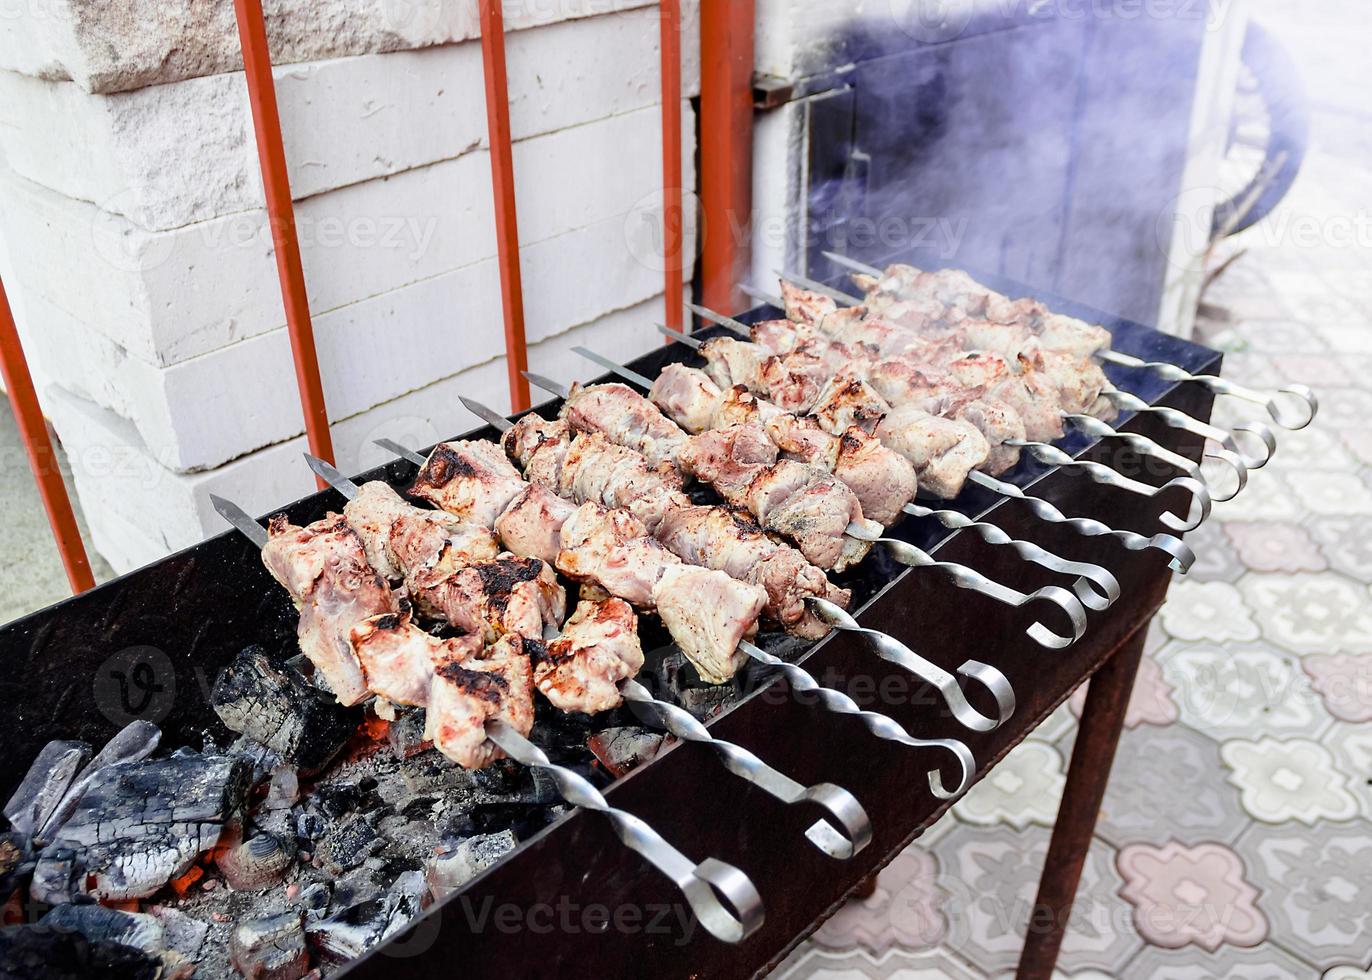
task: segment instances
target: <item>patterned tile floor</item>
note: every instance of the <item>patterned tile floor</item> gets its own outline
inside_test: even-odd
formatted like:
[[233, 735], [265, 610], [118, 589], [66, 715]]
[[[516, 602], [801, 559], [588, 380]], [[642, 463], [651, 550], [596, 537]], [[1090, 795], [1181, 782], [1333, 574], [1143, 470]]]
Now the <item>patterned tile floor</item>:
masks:
[[[1372, 491], [1372, 241], [1299, 242], [1282, 230], [1300, 223], [1327, 230], [1340, 218], [1366, 214], [1372, 195], [1372, 117], [1323, 104], [1305, 170], [1280, 210], [1236, 241], [1248, 250], [1210, 288], [1197, 338], [1227, 351], [1225, 375], [1263, 386], [1298, 379], [1317, 387], [1323, 407], [1312, 429], [1279, 433], [1279, 453], [1236, 500], [1216, 506], [1212, 520], [1190, 539], [1201, 558], [1190, 575], [1176, 582], [1151, 636], [1059, 965], [1062, 977], [1315, 979], [1372, 979], [1372, 618], [1372, 537], [1366, 530]], [[1083, 695], [1081, 691], [882, 875], [875, 895], [844, 909], [777, 971], [782, 978], [989, 978], [1013, 974], [1062, 785]], [[1221, 404], [1219, 417], [1237, 422], [1251, 406]], [[1274, 0], [1261, 5], [1289, 17], [1296, 8]]]

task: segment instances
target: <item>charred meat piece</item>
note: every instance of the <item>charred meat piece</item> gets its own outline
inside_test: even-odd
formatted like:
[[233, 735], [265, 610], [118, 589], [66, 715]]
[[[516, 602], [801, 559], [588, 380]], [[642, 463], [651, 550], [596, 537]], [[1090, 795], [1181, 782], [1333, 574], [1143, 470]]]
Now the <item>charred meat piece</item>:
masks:
[[823, 319], [837, 310], [837, 305], [833, 299], [822, 294], [797, 286], [783, 279], [780, 284], [784, 309], [787, 319], [797, 323], [819, 326]]
[[388, 614], [372, 618], [356, 625], [351, 632], [350, 641], [366, 675], [368, 686], [375, 694], [395, 704], [414, 706], [427, 706], [436, 669], [444, 664], [460, 662], [480, 655], [483, 649], [482, 637], [477, 634], [447, 639], [440, 639], [414, 626], [408, 615]]
[[565, 420], [547, 420], [531, 413], [520, 419], [502, 438], [502, 445], [508, 456], [518, 464], [528, 482], [556, 490], [561, 478], [562, 466], [575, 432]]
[[561, 547], [561, 527], [577, 507], [547, 487], [531, 484], [509, 504], [495, 524], [501, 541], [509, 552], [539, 559], [550, 564], [555, 564]]
[[867, 431], [873, 431], [882, 418], [891, 411], [891, 405], [870, 385], [855, 374], [845, 371], [834, 375], [819, 396], [812, 412], [825, 430], [837, 435], [855, 425]]
[[481, 657], [443, 664], [436, 669], [426, 713], [426, 736], [443, 755], [465, 768], [479, 769], [504, 756], [504, 752], [486, 737], [485, 726], [491, 719], [500, 719], [521, 735], [528, 735], [534, 725], [532, 652], [542, 647], [540, 642], [507, 635]]
[[300, 647], [334, 695], [345, 705], [359, 704], [368, 694], [361, 669], [347, 640], [351, 626], [377, 614], [400, 612], [397, 600], [376, 570], [368, 563], [361, 539], [341, 515], [333, 514], [304, 528], [294, 526], [280, 513], [270, 520], [262, 558], [270, 573], [289, 591], [300, 613], [298, 632]]
[[645, 456], [653, 463], [674, 465], [676, 455], [686, 438], [686, 433], [666, 416], [647, 398], [623, 384], [612, 383], [583, 388], [575, 384], [560, 413], [577, 431], [602, 432], [614, 443], [634, 450]]
[[422, 614], [442, 618], [459, 629], [482, 636], [489, 644], [508, 633], [531, 639], [540, 639], [546, 626], [557, 627], [566, 611], [566, 590], [559, 584], [552, 566], [536, 558], [521, 558], [505, 553], [492, 560], [464, 568], [448, 579], [414, 595], [416, 606]]
[[617, 707], [622, 701], [618, 686], [620, 681], [634, 676], [644, 664], [644, 658], [637, 634], [637, 617], [629, 604], [618, 598], [610, 598], [600, 602], [581, 601], [558, 637], [546, 644], [546, 652], [534, 658], [534, 684], [559, 710], [595, 713]]
[[659, 538], [671, 551], [687, 562], [724, 572], [731, 577], [764, 588], [768, 600], [762, 612], [794, 635], [813, 639], [826, 635], [830, 629], [811, 612], [804, 599], [818, 595], [846, 608], [851, 594], [832, 585], [823, 571], [807, 561], [799, 551], [768, 536], [755, 521], [743, 513], [726, 508], [698, 506], [672, 511], [659, 531]]
[[965, 421], [935, 416], [915, 406], [906, 406], [896, 409], [881, 422], [875, 434], [884, 444], [898, 452], [914, 465], [920, 485], [938, 497], [947, 499], [958, 495], [969, 472], [984, 466], [989, 456], [990, 446], [975, 426]]
[[811, 348], [803, 347], [786, 354], [770, 356], [762, 362], [756, 379], [755, 390], [768, 396], [771, 402], [784, 412], [806, 412], [811, 408], [831, 373], [831, 368], [824, 358]]
[[410, 493], [457, 517], [486, 528], [492, 527], [505, 508], [524, 488], [524, 481], [499, 447], [489, 442], [473, 440], [442, 444], [436, 447], [417, 476]]

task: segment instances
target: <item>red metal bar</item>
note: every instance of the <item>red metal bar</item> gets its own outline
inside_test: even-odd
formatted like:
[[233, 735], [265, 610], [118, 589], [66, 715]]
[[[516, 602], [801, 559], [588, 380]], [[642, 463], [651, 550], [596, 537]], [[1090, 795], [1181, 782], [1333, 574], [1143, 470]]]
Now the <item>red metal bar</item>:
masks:
[[0, 282], [0, 369], [29, 462], [73, 593], [86, 591], [95, 585], [88, 558], [76, 524], [75, 517], [39, 404], [3, 284]]
[[702, 300], [707, 307], [728, 312], [738, 310], [744, 301], [735, 288], [746, 272], [751, 230], [751, 209], [754, 33], [755, 0], [701, 0], [701, 183], [703, 248], [701, 262]]
[[[267, 208], [308, 443], [313, 454], [330, 462], [334, 461], [328, 415], [323, 392], [296, 227], [270, 55], [260, 0], [234, 0], [236, 16]], [[320, 479], [321, 490], [327, 485]]]
[[501, 0], [480, 0], [480, 21], [497, 243], [511, 406], [514, 411], [523, 411], [531, 406], [529, 385], [522, 372], [528, 367], [513, 164], [503, 20]]
[[681, 300], [685, 242], [685, 220], [683, 200], [681, 99], [682, 95], [681, 66], [681, 32], [679, 0], [660, 0], [660, 12], [663, 149], [664, 295], [666, 326], [681, 332], [684, 320], [684, 308]]

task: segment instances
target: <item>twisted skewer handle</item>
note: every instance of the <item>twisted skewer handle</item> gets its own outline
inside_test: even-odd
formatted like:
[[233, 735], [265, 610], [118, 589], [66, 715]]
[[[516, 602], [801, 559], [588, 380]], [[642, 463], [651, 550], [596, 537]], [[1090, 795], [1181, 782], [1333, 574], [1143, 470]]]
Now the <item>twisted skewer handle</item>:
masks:
[[1150, 438], [1137, 433], [1122, 431], [1107, 423], [1092, 416], [1072, 413], [1064, 413], [1065, 419], [1090, 436], [1097, 439], [1110, 438], [1120, 440], [1130, 449], [1139, 455], [1152, 457], [1181, 470], [1193, 479], [1205, 485], [1213, 500], [1224, 501], [1232, 499], [1245, 488], [1247, 481], [1247, 468], [1237, 456], [1224, 452], [1233, 458], [1226, 460], [1233, 468], [1237, 482], [1233, 490], [1222, 493], [1214, 488], [1206, 478], [1200, 465]]
[[696, 742], [708, 746], [718, 754], [727, 769], [785, 803], [812, 802], [825, 809], [829, 818], [816, 821], [807, 829], [806, 835], [817, 848], [833, 857], [847, 859], [861, 851], [871, 840], [872, 832], [869, 818], [859, 802], [848, 791], [828, 782], [806, 787], [768, 765], [751, 752], [736, 744], [713, 737], [704, 726], [688, 712], [672, 704], [656, 699], [636, 681], [627, 680], [619, 686], [623, 697], [648, 719], [684, 741]]
[[1146, 361], [1140, 358], [1107, 349], [1099, 353], [1102, 359], [1118, 365], [1149, 370], [1170, 381], [1200, 383], [1216, 394], [1233, 396], [1265, 407], [1272, 420], [1285, 429], [1298, 430], [1309, 425], [1318, 411], [1318, 399], [1309, 387], [1299, 384], [1286, 385], [1270, 395], [1214, 375], [1196, 375], [1168, 362]]
[[549, 774], [562, 798], [572, 804], [601, 813], [609, 820], [618, 838], [672, 880], [680, 888], [700, 923], [715, 937], [728, 943], [737, 943], [757, 930], [764, 922], [763, 904], [757, 890], [745, 874], [733, 866], [713, 858], [695, 864], [664, 839], [642, 819], [626, 811], [612, 807], [596, 787], [573, 770], [553, 764], [539, 747], [497, 718], [487, 724], [486, 735], [512, 758], [527, 766], [543, 769]]
[[1185, 488], [1192, 497], [1187, 518], [1179, 517], [1170, 511], [1164, 511], [1158, 518], [1160, 523], [1171, 530], [1182, 532], [1196, 528], [1209, 516], [1212, 506], [1210, 494], [1203, 483], [1190, 477], [1176, 477], [1160, 487], [1155, 487], [1124, 476], [1112, 468], [1096, 461], [1080, 460], [1051, 444], [1008, 438], [1004, 444], [1022, 448], [1039, 461], [1047, 464], [1085, 472], [1094, 482], [1122, 489], [1140, 496], [1151, 498], [1175, 486]]
[[[1265, 423], [1255, 421], [1242, 423], [1229, 432], [1171, 407], [1152, 405], [1131, 393], [1116, 388], [1101, 393], [1118, 407], [1129, 411], [1153, 413], [1170, 427], [1190, 432], [1216, 443], [1222, 448], [1215, 451], [1207, 450], [1207, 454], [1233, 465], [1237, 462], [1247, 469], [1259, 469], [1269, 461], [1276, 450], [1276, 437]], [[1240, 433], [1256, 440], [1255, 451], [1243, 449], [1237, 442]]]
[[[812, 675], [800, 667], [780, 659], [745, 641], [741, 646], [752, 659], [767, 666], [780, 670], [794, 690], [814, 694], [825, 709], [831, 712], [855, 717], [876, 737], [914, 748], [943, 748], [953, 753], [962, 771], [958, 783], [952, 791], [946, 789], [941, 773], [937, 768], [927, 772], [931, 794], [940, 799], [953, 799], [965, 792], [975, 772], [975, 759], [965, 743], [950, 739], [921, 739], [913, 737], [901, 726], [887, 715], [861, 709], [851, 698], [837, 690], [819, 685]], [[999, 726], [996, 720], [991, 727]]]
[[974, 470], [968, 475], [970, 480], [994, 492], [1020, 500], [1039, 518], [1050, 523], [1061, 524], [1085, 536], [1110, 536], [1115, 538], [1127, 549], [1137, 551], [1153, 548], [1164, 552], [1169, 558], [1169, 567], [1182, 574], [1186, 573], [1195, 562], [1195, 553], [1182, 541], [1171, 534], [1159, 534], [1149, 538], [1132, 531], [1113, 529], [1097, 520], [1086, 518], [1069, 518], [1059, 509], [1044, 499], [1029, 495], [1015, 485], [999, 480]]
[[987, 522], [974, 520], [956, 511], [930, 508], [911, 502], [902, 509], [913, 517], [931, 517], [950, 530], [969, 530], [992, 545], [1009, 547], [1021, 558], [1061, 574], [1076, 576], [1073, 591], [1085, 607], [1097, 611], [1107, 609], [1120, 597], [1119, 581], [1101, 565], [1065, 559], [1031, 542], [1013, 538], [1001, 528]]
[[982, 714], [970, 705], [954, 676], [916, 653], [911, 648], [885, 633], [864, 627], [840, 606], [819, 597], [806, 597], [808, 601], [822, 620], [834, 628], [859, 634], [868, 639], [879, 657], [934, 685], [944, 698], [953, 714], [964, 726], [977, 731], [988, 731], [997, 728], [1011, 717], [1016, 707], [1016, 698], [1008, 678], [995, 667], [978, 661], [967, 661], [957, 669], [957, 674], [981, 683], [996, 700], [998, 714], [994, 720]]
[[937, 560], [922, 549], [898, 539], [870, 537], [854, 533], [854, 525], [849, 525], [849, 534], [860, 539], [884, 545], [895, 560], [910, 567], [936, 569], [948, 575], [957, 587], [983, 594], [1004, 604], [1019, 608], [1035, 602], [1046, 602], [1065, 616], [1070, 625], [1070, 633], [1056, 632], [1041, 622], [1035, 621], [1024, 631], [1037, 643], [1051, 649], [1065, 649], [1084, 634], [1087, 623], [1086, 614], [1082, 604], [1073, 593], [1057, 586], [1047, 586], [1027, 594], [993, 581], [965, 565]]

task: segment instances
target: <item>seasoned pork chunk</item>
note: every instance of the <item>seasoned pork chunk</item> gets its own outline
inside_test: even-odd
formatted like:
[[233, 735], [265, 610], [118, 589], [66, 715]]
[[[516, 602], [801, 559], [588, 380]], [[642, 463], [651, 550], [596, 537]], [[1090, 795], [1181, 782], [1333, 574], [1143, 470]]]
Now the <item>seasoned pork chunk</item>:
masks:
[[754, 388], [759, 392], [766, 394], [771, 402], [784, 412], [806, 412], [811, 408], [831, 373], [831, 369], [823, 357], [808, 348], [803, 347], [784, 355], [769, 356], [761, 363]]
[[496, 529], [505, 548], [512, 553], [539, 559], [554, 566], [561, 547], [561, 531], [564, 523], [577, 507], [546, 487], [531, 484], [519, 496], [515, 498], [497, 520]]
[[832, 469], [834, 476], [852, 490], [860, 505], [863, 517], [884, 526], [889, 526], [900, 518], [904, 506], [914, 498], [917, 488], [917, 477], [914, 465], [875, 437], [856, 427], [850, 427], [839, 439], [839, 451]]
[[501, 444], [508, 456], [518, 464], [528, 482], [556, 490], [560, 481], [563, 463], [575, 432], [565, 420], [545, 420], [533, 412], [521, 418], [502, 438]]
[[345, 505], [344, 516], [362, 540], [371, 564], [389, 580], [404, 579], [411, 589], [441, 581], [465, 566], [495, 558], [499, 551], [496, 536], [486, 528], [466, 522], [446, 512], [421, 509], [405, 501], [388, 485], [375, 480], [361, 486], [356, 497]]
[[687, 562], [724, 572], [731, 577], [764, 588], [767, 598], [763, 613], [794, 635], [812, 639], [826, 635], [829, 629], [810, 609], [804, 599], [811, 596], [823, 597], [846, 608], [851, 594], [834, 586], [821, 569], [809, 563], [799, 551], [768, 536], [750, 517], [728, 508], [697, 506], [673, 511], [659, 530], [659, 539], [674, 553]]
[[901, 454], [915, 466], [920, 486], [945, 500], [958, 494], [969, 472], [984, 465], [988, 459], [990, 448], [988, 442], [973, 425], [965, 421], [934, 416], [915, 406], [906, 406], [897, 409], [883, 419], [875, 434], [883, 443]]
[[1014, 408], [1024, 424], [1027, 440], [1050, 442], [1064, 434], [1063, 417], [1058, 391], [1042, 373], [1031, 369], [1007, 378], [989, 389], [989, 395]]
[[680, 647], [706, 680], [716, 684], [730, 678], [742, 661], [735, 648], [741, 638], [752, 633], [767, 598], [764, 590], [711, 569], [687, 567], [658, 541], [647, 535], [644, 525], [624, 510], [609, 510], [596, 503], [586, 503], [563, 526], [563, 547], [557, 567], [572, 578], [593, 581], [608, 591], [646, 610], [656, 610]]
[[833, 299], [825, 295], [796, 286], [788, 281], [782, 280], [780, 284], [784, 309], [787, 319], [799, 323], [811, 325], [819, 325], [823, 319], [837, 310], [837, 305]]
[[770, 402], [759, 398], [740, 384], [723, 392], [711, 424], [711, 428], [722, 428], [732, 425], [753, 422], [764, 422], [781, 414], [781, 410]]
[[441, 444], [435, 449], [418, 474], [410, 493], [449, 513], [482, 527], [491, 528], [503, 510], [525, 488], [523, 479], [498, 446], [487, 441], [463, 441]]
[[633, 450], [614, 444], [601, 432], [578, 434], [565, 458], [558, 493], [580, 503], [595, 501], [610, 507], [623, 507], [644, 523], [650, 533], [654, 532], [671, 508], [690, 504], [681, 492], [682, 480], [676, 468], [666, 463], [654, 465]]
[[785, 459], [759, 473], [745, 490], [748, 507], [765, 528], [792, 539], [806, 559], [821, 568], [840, 572], [862, 560], [871, 549], [870, 543], [848, 536], [847, 528], [850, 523], [862, 524], [870, 534], [881, 535], [882, 526], [864, 518], [861, 506], [853, 492], [833, 475], [818, 467]]
[[742, 485], [752, 478], [758, 467], [772, 464], [778, 459], [778, 449], [761, 424], [750, 422], [710, 430], [689, 438], [681, 453], [679, 461], [684, 471], [711, 485]]
[[565, 614], [566, 602], [565, 590], [558, 582], [552, 566], [536, 558], [518, 558], [511, 554], [502, 554], [498, 558], [462, 569], [450, 578], [414, 595], [416, 606], [422, 614], [438, 617], [467, 632], [481, 635], [490, 643], [507, 633], [538, 640], [546, 627], [556, 628]]
[[605, 384], [584, 388], [575, 384], [562, 409], [562, 415], [576, 430], [586, 432], [602, 432], [614, 443], [641, 453], [656, 465], [662, 463], [674, 464], [675, 457], [686, 438], [686, 433], [666, 416], [644, 396], [623, 384]]
[[363, 669], [368, 689], [373, 693], [395, 704], [414, 706], [426, 706], [437, 668], [447, 663], [460, 662], [480, 655], [485, 645], [478, 634], [442, 640], [414, 626], [407, 614], [385, 614], [360, 622], [351, 629], [350, 643]]
[[650, 390], [649, 399], [687, 433], [695, 434], [708, 429], [723, 396], [720, 387], [702, 370], [672, 362], [664, 367]]
[[1017, 446], [1006, 445], [1007, 440], [1024, 440], [1026, 436], [1026, 427], [1019, 413], [1006, 402], [989, 397], [964, 400], [950, 413], [952, 417], [968, 422], [976, 427], [986, 439], [989, 446], [988, 460], [984, 468], [992, 475], [998, 475], [1011, 469], [1019, 462], [1020, 450]]
[[1088, 358], [1046, 350], [1041, 352], [1035, 366], [1058, 391], [1060, 407], [1067, 413], [1085, 413], [1093, 406], [1103, 391], [1108, 390], [1112, 387], [1098, 364]]
[[725, 389], [737, 385], [743, 385], [751, 390], [760, 391], [759, 382], [762, 364], [771, 355], [767, 350], [754, 343], [731, 337], [718, 337], [705, 342], [698, 353], [708, 361], [704, 371], [719, 389]]
[[352, 626], [375, 615], [399, 613], [399, 603], [378, 572], [368, 563], [362, 541], [342, 516], [334, 514], [303, 528], [291, 524], [282, 513], [268, 522], [268, 541], [262, 552], [263, 562], [274, 577], [288, 591], [300, 612], [298, 635], [300, 647], [326, 685], [345, 706], [364, 701], [368, 693], [363, 673], [348, 639]]
[[444, 756], [469, 769], [479, 769], [504, 756], [504, 752], [486, 737], [485, 726], [490, 720], [500, 719], [520, 734], [528, 736], [534, 721], [532, 667], [529, 650], [538, 642], [507, 636], [481, 656], [438, 666], [427, 709], [425, 735]]
[[560, 635], [546, 645], [546, 652], [534, 657], [534, 684], [560, 710], [596, 713], [616, 707], [623, 701], [618, 686], [620, 681], [634, 676], [644, 664], [644, 658], [637, 632], [637, 618], [629, 604], [618, 598], [609, 598], [598, 602], [582, 601], [565, 624]]
[[873, 431], [883, 417], [891, 411], [891, 406], [873, 387], [856, 375], [841, 371], [831, 379], [819, 396], [812, 412], [825, 430], [837, 435], [855, 425], [867, 431]]

